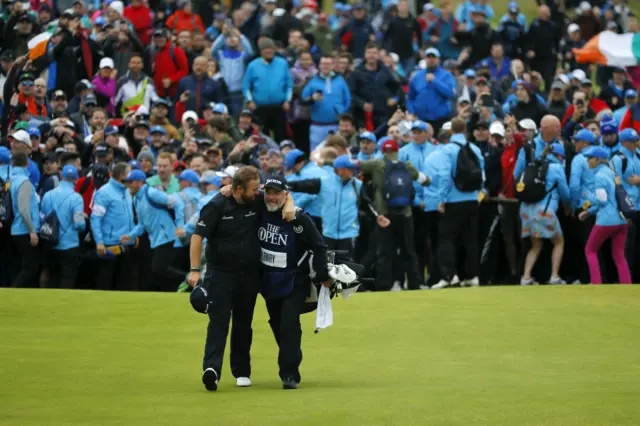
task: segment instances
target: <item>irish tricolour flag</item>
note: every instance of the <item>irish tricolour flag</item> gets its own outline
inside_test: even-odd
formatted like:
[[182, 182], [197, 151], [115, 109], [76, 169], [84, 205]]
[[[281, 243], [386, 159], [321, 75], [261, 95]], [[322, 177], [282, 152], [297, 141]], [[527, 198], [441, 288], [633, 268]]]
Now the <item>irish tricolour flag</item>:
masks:
[[47, 45], [48, 41], [52, 36], [50, 32], [44, 32], [28, 41], [29, 59], [34, 60], [41, 56], [45, 54], [47, 50]]
[[587, 42], [583, 48], [574, 50], [577, 62], [582, 63], [595, 63], [601, 65], [620, 67], [627, 67], [636, 65], [640, 65], [640, 33], [617, 34], [610, 31], [604, 31]]

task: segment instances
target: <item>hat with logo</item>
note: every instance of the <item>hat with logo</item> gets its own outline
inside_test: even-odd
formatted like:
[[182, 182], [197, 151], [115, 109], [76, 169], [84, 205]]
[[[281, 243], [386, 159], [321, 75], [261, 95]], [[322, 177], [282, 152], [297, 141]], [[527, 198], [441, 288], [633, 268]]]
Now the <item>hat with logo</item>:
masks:
[[109, 177], [109, 170], [107, 166], [103, 164], [98, 164], [93, 165], [92, 173], [94, 181], [96, 181], [100, 184], [101, 184], [107, 181]]
[[97, 106], [97, 99], [94, 93], [88, 93], [83, 96], [82, 100], [82, 104], [86, 106], [93, 105], [93, 106]]
[[218, 187], [222, 185], [221, 179], [221, 175], [220, 177], [217, 172], [211, 171], [209, 170], [204, 172], [200, 178], [199, 182], [206, 185], [212, 184]]
[[227, 106], [223, 103], [218, 103], [213, 105], [212, 111], [213, 113], [224, 114], [228, 114], [228, 110]]
[[145, 173], [143, 171], [139, 170], [131, 170], [129, 174], [129, 175], [123, 180], [127, 182], [138, 181], [146, 181], [147, 178]]
[[150, 125], [149, 121], [145, 120], [139, 120], [134, 123], [134, 128], [137, 128], [144, 127], [148, 129], [150, 129], [151, 125]]
[[150, 133], [151, 134], [159, 133], [163, 135], [167, 135], [166, 129], [162, 126], [156, 125], [151, 128]]
[[590, 145], [594, 145], [597, 141], [595, 136], [594, 133], [587, 129], [581, 129], [581, 130], [577, 132], [573, 139], [576, 142], [580, 141], [589, 143]]
[[412, 130], [428, 131], [428, 124], [421, 120], [416, 120], [412, 122], [411, 127]]
[[63, 168], [61, 173], [62, 177], [69, 180], [73, 180], [78, 179], [79, 174], [77, 168], [70, 164], [66, 164]]
[[625, 98], [635, 98], [637, 97], [637, 93], [636, 91], [632, 89], [627, 89], [624, 94]]
[[55, 100], [62, 99], [66, 100], [67, 98], [66, 94], [64, 91], [60, 90], [56, 90], [53, 94], [52, 99]]
[[34, 127], [32, 126], [27, 129], [27, 133], [31, 136], [35, 136], [39, 138], [41, 137], [41, 133], [39, 129], [40, 128]]
[[359, 168], [359, 164], [358, 164], [354, 162], [350, 159], [349, 155], [341, 155], [336, 158], [334, 162], [334, 169], [343, 168], [355, 170]]
[[531, 119], [523, 119], [518, 122], [519, 127], [526, 130], [530, 130], [537, 131], [537, 126], [535, 122]]
[[377, 142], [377, 138], [376, 137], [372, 132], [366, 131], [364, 132], [359, 134], [359, 140], [365, 139], [375, 144]]
[[491, 135], [498, 135], [502, 137], [506, 136], [505, 135], [505, 128], [503, 124], [499, 121], [495, 121], [489, 126], [489, 131]]
[[11, 162], [11, 158], [12, 158], [11, 152], [7, 147], [1, 146], [0, 147], [0, 163], [4, 164], [8, 164]]
[[509, 13], [514, 14], [518, 13], [520, 9], [518, 3], [515, 1], [511, 1], [508, 5], [508, 9]]
[[109, 125], [105, 127], [104, 132], [105, 136], [115, 135], [119, 134], [119, 131], [117, 127], [112, 125]]
[[165, 106], [168, 108], [172, 107], [171, 106], [171, 102], [163, 98], [159, 98], [153, 103], [153, 107], [161, 106]]
[[608, 159], [609, 158], [609, 154], [606, 149], [603, 148], [599, 146], [590, 146], [582, 152], [585, 157], [590, 158]]
[[176, 170], [182, 169], [183, 170], [187, 168], [186, 162], [177, 160], [173, 162], [172, 167], [173, 171], [178, 171]]
[[629, 128], [622, 130], [619, 135], [619, 140], [622, 142], [637, 142], [640, 140], [640, 136], [638, 134], [636, 130]]
[[601, 122], [600, 131], [602, 135], [606, 135], [617, 134], [618, 132], [618, 126], [616, 121], [612, 119], [607, 121], [604, 120]]
[[22, 143], [28, 146], [28, 147], [32, 147], [30, 136], [26, 130], [21, 129], [12, 133], [9, 137], [10, 138], [14, 140]]
[[397, 152], [399, 151], [399, 147], [397, 142], [393, 139], [389, 139], [382, 144], [381, 151], [384, 153]]
[[434, 56], [439, 58], [440, 56], [440, 54], [439, 50], [433, 47], [431, 47], [425, 50], [425, 56], [430, 56], [428, 55]]
[[551, 152], [554, 154], [564, 157], [566, 156], [565, 148], [564, 148], [563, 144], [559, 143], [556, 142], [551, 145]]
[[278, 174], [274, 174], [267, 177], [265, 181], [264, 188], [266, 189], [270, 188], [275, 189], [279, 191], [283, 191], [287, 189], [286, 180], [282, 175]]
[[295, 149], [296, 147], [293, 141], [287, 139], [280, 142], [280, 149], [289, 148]]
[[178, 180], [183, 180], [189, 182], [193, 184], [198, 184], [200, 180], [200, 178], [198, 174], [193, 170], [188, 169], [184, 171], [178, 176]]
[[476, 76], [476, 71], [472, 69], [466, 69], [464, 72], [465, 77], [470, 78], [475, 78]]
[[301, 158], [305, 158], [306, 154], [302, 151], [298, 149], [294, 149], [290, 151], [289, 151], [285, 157], [284, 162], [284, 166], [286, 170], [291, 170], [298, 162]]
[[100, 60], [99, 67], [101, 69], [106, 68], [113, 69], [114, 67], [114, 63], [113, 59], [108, 57], [105, 57]]
[[22, 73], [19, 78], [19, 80], [20, 82], [25, 81], [35, 81], [35, 78], [33, 74], [29, 73]]
[[190, 302], [194, 310], [199, 313], [206, 314], [208, 310], [211, 303], [208, 292], [203, 286], [201, 281], [199, 281], [197, 286], [194, 288], [190, 294]]
[[187, 111], [183, 114], [182, 119], [182, 123], [184, 123], [188, 120], [190, 119], [196, 121], [197, 123], [198, 117], [198, 116], [196, 112], [194, 111]]
[[102, 143], [97, 145], [96, 146], [94, 150], [94, 155], [97, 157], [103, 157], [108, 155], [110, 151], [110, 147], [106, 144]]

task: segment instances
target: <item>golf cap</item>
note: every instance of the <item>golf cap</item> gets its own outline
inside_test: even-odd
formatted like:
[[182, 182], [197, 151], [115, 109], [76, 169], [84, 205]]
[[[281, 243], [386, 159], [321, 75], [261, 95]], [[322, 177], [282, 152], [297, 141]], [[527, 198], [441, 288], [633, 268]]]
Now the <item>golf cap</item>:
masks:
[[156, 125], [151, 128], [150, 133], [151, 134], [159, 133], [163, 135], [167, 135], [166, 129], [162, 126]]
[[619, 140], [622, 142], [637, 142], [640, 140], [640, 136], [638, 134], [636, 130], [629, 128], [622, 130], [619, 135]]
[[537, 126], [535, 122], [531, 119], [527, 118], [519, 121], [518, 124], [522, 129], [529, 130], [537, 131]]
[[0, 147], [0, 163], [7, 164], [11, 163], [11, 159], [12, 157], [11, 152], [7, 147], [1, 146]]
[[268, 159], [274, 156], [279, 156], [277, 157], [283, 158], [283, 154], [282, 153], [279, 149], [274, 148], [270, 148], [267, 154]]
[[112, 125], [109, 125], [105, 127], [104, 132], [105, 136], [115, 135], [119, 134], [119, 131], [117, 127]]
[[575, 69], [577, 70], [573, 70], [571, 74], [572, 74], [573, 79], [575, 79], [582, 82], [582, 81], [586, 79], [586, 74], [583, 70], [579, 69]]
[[589, 147], [583, 151], [583, 155], [588, 158], [592, 158], [607, 159], [609, 158], [609, 154], [606, 149], [603, 148], [599, 146], [591, 146]]
[[194, 111], [187, 111], [183, 114], [182, 119], [182, 123], [184, 123], [188, 120], [190, 119], [196, 121], [197, 123], [198, 117], [198, 116], [196, 112]]
[[633, 98], [637, 97], [637, 93], [636, 91], [632, 89], [629, 89], [625, 91], [625, 98]]
[[200, 280], [197, 285], [190, 294], [190, 302], [192, 306], [195, 311], [203, 314], [207, 314], [211, 302], [207, 290], [202, 286], [202, 282]]
[[141, 168], [140, 164], [135, 160], [131, 160], [127, 163], [131, 166], [132, 169], [136, 169], [140, 170]]
[[172, 169], [173, 171], [177, 171], [180, 169], [185, 170], [187, 167], [186, 163], [183, 161], [175, 160], [172, 165]]
[[224, 169], [224, 173], [226, 173], [229, 177], [233, 178], [235, 174], [239, 169], [239, 167], [235, 166], [229, 166]]
[[567, 31], [567, 33], [570, 34], [580, 31], [580, 27], [576, 23], [572, 23], [568, 26]]
[[94, 93], [88, 93], [83, 96], [82, 100], [82, 104], [86, 106], [93, 105], [93, 106], [97, 106], [97, 99]]
[[563, 74], [561, 74], [555, 77], [555, 81], [559, 81], [565, 85], [569, 84], [570, 80], [567, 75]]
[[469, 98], [463, 96], [463, 97], [458, 98], [457, 103], [460, 106], [464, 104], [470, 104], [470, 102]]
[[62, 172], [62, 177], [69, 180], [73, 180], [78, 179], [79, 174], [77, 169], [75, 166], [68, 164], [63, 167]]
[[286, 170], [291, 170], [299, 160], [300, 158], [304, 158], [306, 155], [304, 152], [298, 149], [294, 149], [292, 150], [286, 154], [284, 161], [284, 166]]
[[514, 14], [518, 13], [520, 9], [518, 3], [514, 1], [511, 1], [508, 5], [508, 11], [513, 14]]
[[342, 156], [338, 156], [334, 162], [334, 168], [338, 169], [339, 168], [344, 168], [348, 169], [355, 170], [359, 168], [358, 164], [353, 162], [349, 157], [349, 155], [340, 155]]
[[198, 174], [193, 170], [189, 169], [185, 170], [179, 175], [178, 180], [181, 180], [189, 182], [193, 184], [198, 184], [200, 180], [200, 178]]
[[411, 129], [413, 130], [428, 131], [428, 124], [421, 120], [416, 120], [412, 122]]
[[93, 174], [94, 181], [98, 181], [100, 183], [106, 182], [108, 180], [109, 176], [109, 171], [108, 166], [107, 166], [103, 164], [95, 164], [93, 167], [92, 172], [92, 176]]
[[358, 139], [361, 140], [365, 139], [375, 144], [377, 142], [377, 138], [376, 137], [372, 132], [366, 131], [364, 132], [359, 134]]
[[64, 91], [60, 90], [56, 90], [53, 94], [52, 99], [55, 100], [62, 99], [66, 100], [67, 98], [66, 94]]
[[100, 69], [106, 68], [113, 69], [114, 67], [114, 63], [113, 59], [109, 58], [110, 57], [106, 57], [101, 59], [99, 66]]
[[[205, 185], [213, 184], [214, 185], [218, 187], [219, 187], [223, 186], [221, 181], [222, 177], [216, 172], [212, 171], [207, 171], [203, 173], [203, 174], [200, 178], [199, 182]], [[224, 177], [227, 177], [226, 173]]]
[[290, 148], [295, 149], [296, 147], [293, 141], [289, 140], [283, 140], [279, 145], [281, 150], [285, 148]]
[[20, 129], [12, 133], [9, 137], [16, 141], [21, 142], [30, 147], [32, 147], [29, 133], [25, 130]]
[[149, 122], [145, 120], [139, 120], [135, 122], [134, 127], [135, 128], [145, 127], [148, 129], [151, 127]]
[[560, 81], [559, 80], [552, 83], [551, 88], [553, 90], [564, 90], [564, 84]]
[[167, 35], [166, 31], [162, 28], [157, 28], [153, 33], [153, 37], [166, 37]]
[[35, 78], [33, 74], [29, 73], [24, 73], [20, 75], [19, 80], [20, 82], [25, 81], [35, 81]]
[[582, 80], [581, 81], [581, 85], [582, 87], [589, 86], [593, 86], [593, 82], [590, 79], [586, 78]]
[[449, 122], [444, 123], [442, 127], [442, 130], [449, 131], [451, 131], [452, 127], [452, 125], [451, 121], [447, 121]]
[[39, 138], [41, 137], [41, 133], [38, 127], [30, 127], [27, 129], [27, 133], [31, 136], [35, 136]]
[[228, 110], [227, 106], [223, 103], [217, 103], [212, 107], [212, 111], [213, 113], [224, 114], [228, 114]]
[[287, 189], [286, 180], [283, 175], [275, 174], [267, 177], [264, 186], [265, 189], [271, 188], [279, 191], [283, 191]]
[[102, 143], [97, 145], [94, 151], [94, 155], [97, 157], [102, 157], [108, 155], [110, 148], [107, 144]]
[[580, 11], [585, 12], [591, 11], [592, 9], [592, 8], [591, 4], [587, 1], [582, 1], [579, 6]]
[[145, 173], [140, 170], [132, 170], [129, 174], [129, 175], [123, 180], [127, 182], [138, 181], [146, 181], [147, 178]]
[[390, 140], [386, 140], [382, 145], [381, 150], [383, 153], [399, 152], [399, 147], [397, 143], [394, 139], [388, 139]]
[[476, 78], [476, 74], [475, 70], [471, 69], [468, 69], [464, 71], [464, 73], [465, 77], [470, 78]]
[[440, 53], [439, 50], [433, 47], [431, 47], [425, 50], [425, 56], [427, 56], [431, 55], [439, 58], [440, 57]]
[[244, 109], [240, 112], [239, 116], [247, 116], [253, 119], [253, 114], [251, 110], [249, 109]]
[[597, 141], [595, 135], [590, 130], [586, 129], [581, 129], [583, 130], [578, 131], [576, 135], [574, 137], [574, 141], [578, 142], [579, 141], [587, 142], [591, 145], [595, 144]]
[[563, 144], [559, 143], [556, 142], [551, 145], [551, 152], [554, 154], [564, 157], [566, 156], [565, 148], [564, 148]]
[[163, 98], [159, 98], [153, 103], [153, 107], [162, 106], [169, 108], [171, 107], [171, 102]]
[[504, 138], [505, 134], [505, 129], [504, 125], [500, 122], [499, 121], [495, 121], [490, 125], [489, 130], [491, 135], [498, 135]]

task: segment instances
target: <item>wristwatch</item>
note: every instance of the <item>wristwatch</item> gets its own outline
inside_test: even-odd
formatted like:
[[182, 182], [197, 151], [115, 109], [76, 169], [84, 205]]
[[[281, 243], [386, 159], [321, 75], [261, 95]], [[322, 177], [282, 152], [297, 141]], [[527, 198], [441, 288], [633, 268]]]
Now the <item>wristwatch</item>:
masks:
[[193, 266], [190, 270], [190, 272], [201, 272], [201, 269], [199, 267], [195, 268]]

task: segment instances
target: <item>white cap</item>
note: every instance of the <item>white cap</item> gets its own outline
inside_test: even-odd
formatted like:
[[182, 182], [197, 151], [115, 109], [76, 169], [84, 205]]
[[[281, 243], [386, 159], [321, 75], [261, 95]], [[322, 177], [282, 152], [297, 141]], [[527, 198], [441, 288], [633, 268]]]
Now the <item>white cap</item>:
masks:
[[239, 167], [235, 166], [229, 166], [224, 169], [224, 173], [226, 173], [229, 177], [233, 178], [236, 172], [238, 171]]
[[286, 12], [285, 9], [279, 8], [278, 8], [274, 10], [272, 14], [275, 17], [279, 17], [283, 16]]
[[[399, 63], [400, 59], [398, 54], [394, 52], [392, 52], [388, 54], [392, 59], [395, 64]], [[408, 72], [412, 70], [406, 70]]]
[[99, 66], [100, 69], [107, 68], [113, 69], [114, 68], [114, 63], [113, 59], [109, 58], [110, 57], [106, 57], [101, 59]]
[[582, 1], [579, 6], [579, 8], [582, 12], [591, 11], [592, 7], [590, 3], [587, 1]]
[[112, 2], [111, 2], [108, 7], [109, 9], [113, 9], [114, 11], [118, 12], [118, 14], [122, 16], [124, 9], [124, 5], [122, 1], [117, 0]]
[[569, 34], [573, 33], [577, 31], [580, 31], [580, 29], [579, 25], [575, 23], [571, 23], [568, 27], [567, 29], [567, 33]]
[[569, 79], [566, 74], [561, 74], [557, 76], [556, 79], [559, 80], [565, 85], [569, 84]]
[[185, 123], [188, 119], [192, 119], [197, 122], [198, 120], [198, 116], [196, 112], [194, 111], [187, 111], [183, 114], [182, 119], [182, 123]]
[[426, 3], [425, 5], [424, 3], [423, 10], [426, 11], [431, 11], [435, 9], [435, 7], [434, 5], [430, 3]]
[[447, 121], [449, 122], [445, 122], [442, 127], [442, 130], [449, 131], [451, 130], [452, 126], [452, 125], [451, 121]]
[[30, 136], [27, 131], [21, 129], [16, 131], [9, 136], [14, 139], [16, 139], [15, 140], [23, 143], [30, 147], [32, 147]]
[[580, 69], [575, 69], [577, 70], [572, 71], [573, 78], [579, 80], [580, 82], [584, 81], [587, 77], [585, 72], [584, 71]]
[[527, 118], [527, 119], [520, 120], [518, 124], [522, 129], [537, 131], [537, 127], [535, 122], [531, 119]]
[[494, 121], [490, 126], [489, 130], [491, 135], [498, 135], [502, 137], [506, 136], [505, 135], [505, 129], [503, 124], [499, 121]]
[[427, 67], [426, 61], [425, 59], [421, 59], [418, 64], [418, 69], [426, 69]]

